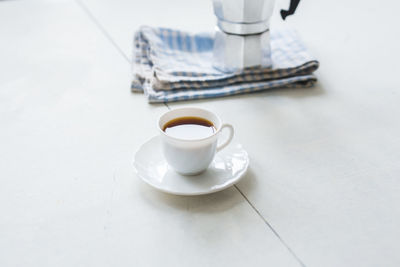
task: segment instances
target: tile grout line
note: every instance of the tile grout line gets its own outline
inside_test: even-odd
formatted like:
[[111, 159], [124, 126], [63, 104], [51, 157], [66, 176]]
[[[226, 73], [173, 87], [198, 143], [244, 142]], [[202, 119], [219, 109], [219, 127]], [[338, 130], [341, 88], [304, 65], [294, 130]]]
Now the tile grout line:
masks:
[[164, 105], [170, 110], [171, 110], [171, 108], [166, 101], [165, 103], [164, 101]]
[[[117, 50], [122, 57], [123, 57], [130, 65], [131, 61], [129, 58], [118, 45], [108, 33], [106, 30], [100, 23], [92, 13], [89, 9], [82, 1], [83, 0], [74, 0], [77, 4], [85, 13], [89, 18], [101, 32], [106, 38]], [[171, 109], [168, 104], [165, 101], [164, 104], [169, 110]]]
[[[90, 11], [86, 5], [80, 0], [75, 0], [75, 1], [78, 5], [86, 14], [89, 18], [101, 32], [106, 38], [117, 50], [122, 57], [129, 63], [130, 63], [130, 59], [129, 58], [116, 43], [101, 24], [98, 21]], [[270, 229], [274, 234], [280, 241], [288, 250], [292, 255], [299, 263], [302, 267], [306, 267], [306, 266], [298, 257], [286, 243], [275, 230], [261, 214], [249, 200], [239, 188], [235, 185], [234, 186], [237, 190], [248, 203], [251, 207], [258, 215]], [[164, 105], [170, 110], [171, 109], [169, 105], [165, 102], [164, 101]]]
[[125, 60], [129, 63], [130, 63], [129, 57], [125, 54], [115, 42], [105, 29], [98, 21], [90, 11], [86, 5], [80, 0], [75, 0], [75, 1], [79, 6], [86, 14], [89, 18], [101, 32], [116, 49], [117, 49], [121, 56], [123, 56]]
[[271, 225], [262, 215], [260, 212], [253, 204], [238, 187], [239, 186], [235, 185], [234, 186], [236, 189], [248, 203], [251, 207], [258, 215], [264, 222], [268, 227], [280, 241], [286, 248], [289, 252], [298, 262], [302, 267], [306, 267], [306, 266], [302, 261], [294, 252], [288, 245], [281, 237], [278, 233]]

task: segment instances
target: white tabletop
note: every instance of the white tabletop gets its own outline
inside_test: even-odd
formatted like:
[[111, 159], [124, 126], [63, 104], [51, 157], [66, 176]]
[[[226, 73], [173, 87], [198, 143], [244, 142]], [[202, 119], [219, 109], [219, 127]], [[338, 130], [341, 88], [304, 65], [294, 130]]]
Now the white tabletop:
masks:
[[[0, 266], [322, 266], [399, 266], [400, 184], [400, 83], [398, 77], [400, 57], [400, 22], [395, 1], [301, 1], [296, 14], [283, 22], [299, 31], [310, 51], [321, 61], [317, 86], [310, 89], [281, 89], [249, 95], [165, 105], [149, 105], [143, 95], [131, 93], [129, 89], [131, 75], [129, 62], [133, 31], [143, 24], [177, 28], [192, 31], [212, 31], [215, 22], [210, 1], [114, 0], [51, 1], [47, 0], [23, 1], [0, 1], [0, 212]], [[235, 127], [237, 140], [247, 149], [251, 161], [248, 173], [236, 186], [215, 194], [195, 197], [178, 197], [155, 191], [136, 177], [131, 165], [132, 156], [142, 143], [156, 135], [155, 119], [167, 109], [189, 105], [212, 109]], [[281, 23], [277, 11], [289, 4], [278, 0], [273, 23]]]

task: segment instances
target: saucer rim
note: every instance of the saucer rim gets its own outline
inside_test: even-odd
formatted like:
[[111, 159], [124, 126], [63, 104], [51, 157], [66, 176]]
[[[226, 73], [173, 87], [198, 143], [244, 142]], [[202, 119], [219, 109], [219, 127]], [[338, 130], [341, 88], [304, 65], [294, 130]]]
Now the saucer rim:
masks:
[[[162, 192], [169, 194], [181, 196], [197, 196], [210, 194], [218, 192], [226, 189], [234, 185], [238, 182], [244, 177], [248, 170], [250, 163], [250, 159], [247, 150], [244, 149], [241, 143], [237, 142], [233, 144], [240, 145], [246, 154], [247, 158], [247, 163], [245, 167], [236, 175], [237, 177], [224, 186], [206, 191], [201, 191], [190, 193], [185, 193], [178, 191], [169, 190], [160, 187], [150, 182], [149, 180], [139, 173], [139, 171], [136, 166], [136, 162], [135, 160], [138, 153], [144, 145], [154, 140], [162, 138], [158, 135], [156, 135], [144, 142], [137, 150], [133, 155], [132, 166], [135, 172], [140, 179], [141, 180], [152, 187]], [[214, 161], [216, 159], [213, 159], [213, 163]], [[192, 175], [195, 177], [196, 175]]]

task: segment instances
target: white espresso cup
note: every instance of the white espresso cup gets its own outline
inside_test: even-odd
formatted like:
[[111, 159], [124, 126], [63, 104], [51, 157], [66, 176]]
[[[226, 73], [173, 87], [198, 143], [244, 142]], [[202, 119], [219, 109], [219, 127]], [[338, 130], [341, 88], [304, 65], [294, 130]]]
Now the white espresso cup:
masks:
[[[216, 153], [226, 147], [232, 140], [234, 133], [232, 125], [222, 123], [220, 118], [214, 112], [199, 108], [179, 108], [167, 112], [160, 117], [157, 125], [161, 135], [163, 153], [168, 164], [177, 172], [184, 175], [193, 175], [198, 174], [206, 170], [212, 161]], [[210, 136], [200, 139], [181, 139], [168, 135], [164, 130], [165, 125], [172, 120], [184, 117], [196, 117], [205, 119], [211, 122], [215, 128], [215, 132]], [[220, 144], [218, 144], [218, 139], [223, 129], [227, 129], [229, 132], [227, 139]]]

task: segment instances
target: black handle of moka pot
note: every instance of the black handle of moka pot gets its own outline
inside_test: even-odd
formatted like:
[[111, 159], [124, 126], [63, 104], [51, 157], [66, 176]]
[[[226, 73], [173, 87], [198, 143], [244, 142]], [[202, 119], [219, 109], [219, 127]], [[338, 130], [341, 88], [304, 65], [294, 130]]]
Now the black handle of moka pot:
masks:
[[285, 20], [287, 16], [292, 15], [294, 14], [297, 7], [300, 1], [301, 0], [291, 0], [290, 3], [290, 5], [289, 10], [283, 10], [283, 9], [280, 11], [282, 19]]

